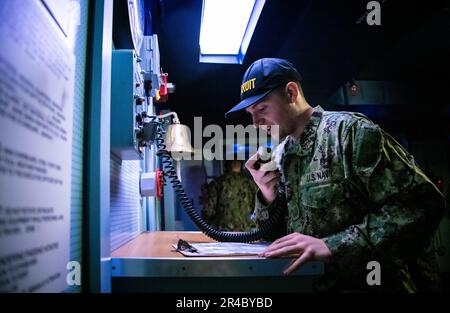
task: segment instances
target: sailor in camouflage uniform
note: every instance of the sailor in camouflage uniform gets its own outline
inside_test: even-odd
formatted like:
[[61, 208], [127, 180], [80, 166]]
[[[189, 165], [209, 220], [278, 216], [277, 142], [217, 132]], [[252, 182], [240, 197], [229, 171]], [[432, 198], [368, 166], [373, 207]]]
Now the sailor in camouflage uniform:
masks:
[[[431, 248], [431, 239], [444, 213], [444, 197], [419, 168], [410, 154], [388, 134], [362, 114], [347, 112], [327, 112], [318, 107], [312, 108], [305, 100], [300, 85], [301, 76], [291, 63], [282, 59], [260, 59], [252, 64], [245, 73], [241, 89], [241, 102], [226, 114], [229, 115], [244, 109], [251, 114], [256, 128], [264, 124], [270, 135], [271, 125], [279, 125], [279, 136], [284, 139], [273, 154], [277, 167], [276, 171], [262, 172], [254, 167], [259, 155], [254, 156], [245, 164], [259, 187], [254, 214], [257, 225], [266, 221], [274, 210], [286, 210], [286, 218], [267, 239], [277, 239], [260, 255], [266, 257], [280, 257], [294, 254], [298, 256], [285, 271], [287, 275], [308, 261], [325, 261], [325, 274], [316, 280], [314, 286], [319, 291], [437, 291], [439, 286], [435, 256]], [[369, 261], [379, 262], [381, 271], [381, 285], [369, 285], [367, 281]]]
[[217, 178], [202, 188], [202, 215], [206, 222], [218, 230], [231, 231], [248, 231], [255, 227], [255, 223], [250, 219], [250, 215], [254, 206], [257, 187], [252, 179], [241, 173], [241, 161], [234, 160], [225, 162], [228, 168], [225, 174]]

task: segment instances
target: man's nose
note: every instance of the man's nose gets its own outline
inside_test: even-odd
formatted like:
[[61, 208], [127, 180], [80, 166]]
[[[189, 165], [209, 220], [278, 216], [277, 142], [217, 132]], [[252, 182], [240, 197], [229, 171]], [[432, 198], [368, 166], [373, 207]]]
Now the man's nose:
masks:
[[261, 124], [262, 126], [262, 121], [260, 117], [258, 117], [255, 113], [253, 116], [252, 114], [253, 124], [255, 128], [258, 128]]

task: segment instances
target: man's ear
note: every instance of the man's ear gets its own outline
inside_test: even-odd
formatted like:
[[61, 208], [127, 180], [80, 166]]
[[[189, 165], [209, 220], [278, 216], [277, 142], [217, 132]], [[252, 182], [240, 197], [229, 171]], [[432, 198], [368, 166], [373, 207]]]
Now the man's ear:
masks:
[[295, 102], [296, 99], [299, 94], [298, 85], [294, 82], [289, 82], [286, 86], [285, 90], [286, 92], [287, 98], [288, 96], [290, 103]]

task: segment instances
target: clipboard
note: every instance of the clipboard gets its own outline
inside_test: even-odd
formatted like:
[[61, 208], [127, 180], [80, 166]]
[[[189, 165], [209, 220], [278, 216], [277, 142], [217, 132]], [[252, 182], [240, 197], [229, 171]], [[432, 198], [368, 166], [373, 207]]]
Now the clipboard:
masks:
[[174, 249], [187, 257], [211, 257], [234, 256], [256, 256], [260, 253], [264, 251], [270, 244], [270, 242], [247, 243], [231, 242], [223, 242], [201, 243], [188, 243], [180, 238], [183, 242], [180, 247], [180, 240], [178, 245], [174, 244], [172, 245]]

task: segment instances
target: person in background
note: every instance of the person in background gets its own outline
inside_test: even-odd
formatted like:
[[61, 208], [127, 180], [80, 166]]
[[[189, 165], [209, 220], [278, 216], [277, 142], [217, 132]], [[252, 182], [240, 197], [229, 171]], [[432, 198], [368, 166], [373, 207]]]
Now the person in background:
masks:
[[201, 201], [202, 205], [202, 216], [206, 222], [218, 230], [227, 231], [248, 231], [255, 226], [254, 222], [250, 219], [250, 215], [253, 210], [257, 187], [250, 177], [245, 176], [241, 171], [242, 166], [241, 161], [235, 160], [225, 161], [225, 173], [202, 187]]

